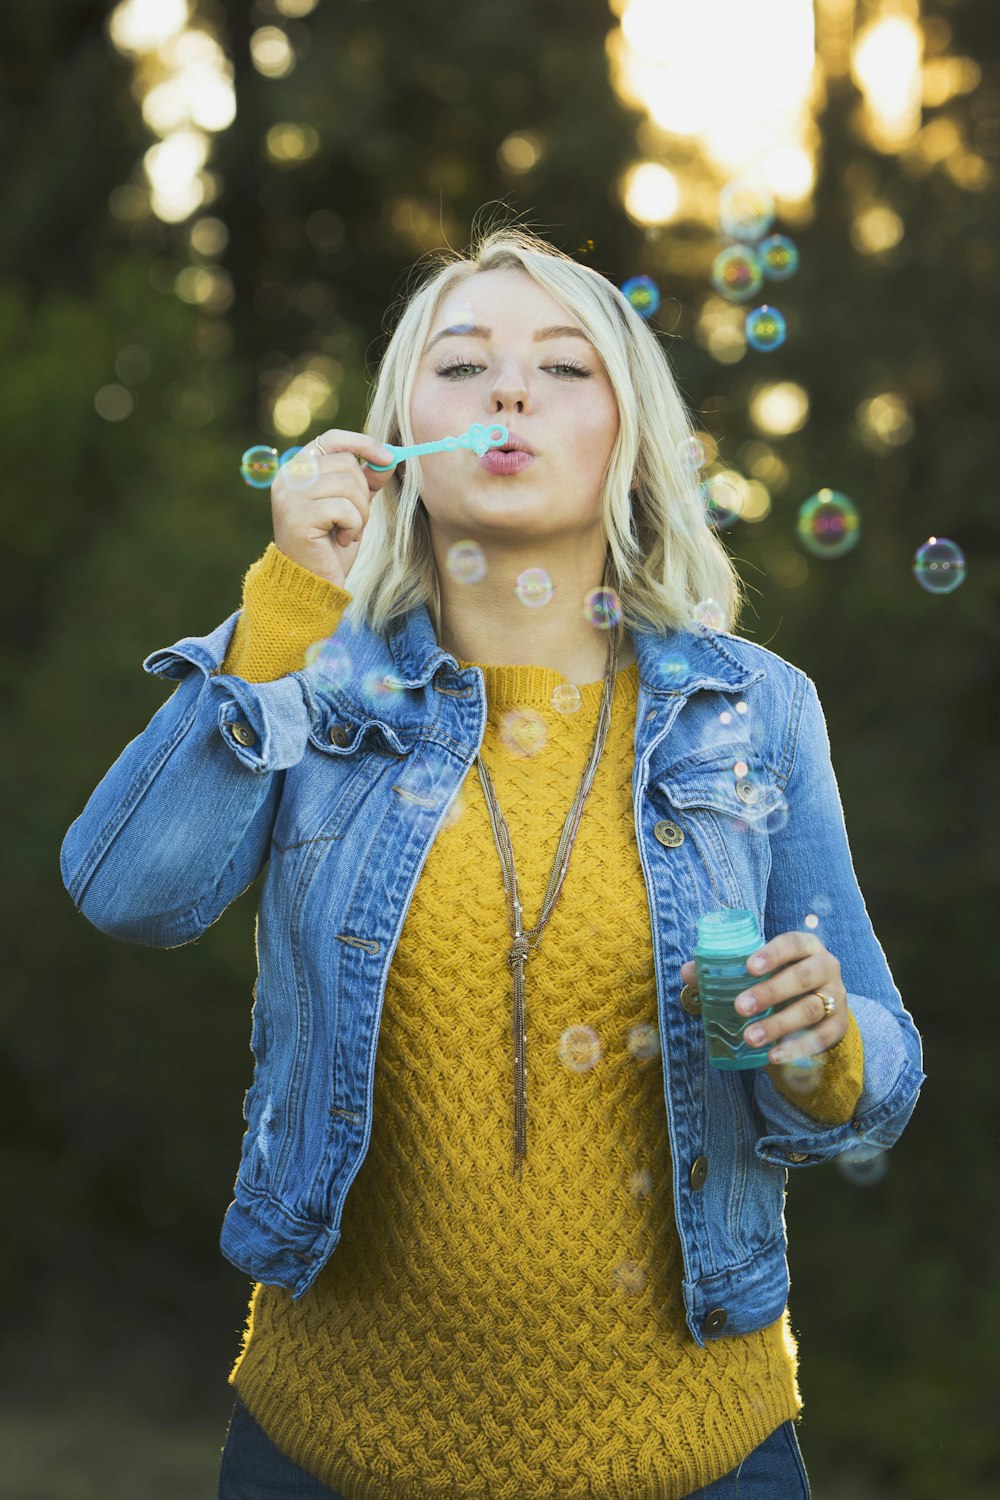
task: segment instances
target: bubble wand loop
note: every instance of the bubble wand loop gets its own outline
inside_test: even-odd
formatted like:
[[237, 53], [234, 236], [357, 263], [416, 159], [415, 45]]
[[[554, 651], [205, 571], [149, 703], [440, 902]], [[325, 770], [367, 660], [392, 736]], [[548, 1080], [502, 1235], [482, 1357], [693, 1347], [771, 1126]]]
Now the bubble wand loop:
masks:
[[383, 465], [367, 461], [367, 466], [378, 472], [388, 471], [403, 459], [444, 451], [453, 451], [459, 448], [472, 449], [481, 457], [492, 448], [500, 447], [509, 440], [508, 428], [501, 424], [494, 424], [487, 428], [483, 424], [475, 423], [461, 436], [448, 436], [439, 440], [415, 445], [400, 446], [389, 444], [382, 445], [394, 455], [392, 463]]

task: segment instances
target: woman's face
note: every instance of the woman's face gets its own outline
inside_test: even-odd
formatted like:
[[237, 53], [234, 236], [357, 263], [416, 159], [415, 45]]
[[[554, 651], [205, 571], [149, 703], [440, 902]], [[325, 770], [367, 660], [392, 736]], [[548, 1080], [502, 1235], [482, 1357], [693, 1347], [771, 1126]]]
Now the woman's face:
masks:
[[503, 425], [529, 443], [535, 454], [517, 473], [490, 474], [470, 448], [421, 458], [422, 496], [433, 530], [446, 545], [465, 536], [516, 542], [591, 532], [600, 526], [599, 502], [602, 482], [618, 430], [618, 412], [613, 390], [596, 349], [582, 333], [552, 331], [577, 327], [577, 320], [520, 269], [476, 272], [443, 295], [419, 364], [409, 410], [415, 443], [463, 433], [474, 423]]

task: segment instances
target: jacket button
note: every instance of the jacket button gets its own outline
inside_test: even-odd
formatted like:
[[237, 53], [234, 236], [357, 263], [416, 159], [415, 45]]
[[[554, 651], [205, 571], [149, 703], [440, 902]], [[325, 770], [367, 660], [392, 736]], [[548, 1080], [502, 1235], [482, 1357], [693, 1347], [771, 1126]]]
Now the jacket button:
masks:
[[692, 1165], [690, 1173], [690, 1185], [695, 1190], [701, 1190], [708, 1176], [708, 1162], [706, 1156], [698, 1156]]
[[237, 742], [244, 746], [250, 746], [254, 745], [256, 737], [251, 729], [243, 723], [237, 722], [231, 726], [232, 735]]
[[684, 841], [685, 835], [681, 828], [673, 821], [662, 819], [656, 822], [653, 829], [654, 837], [663, 845], [670, 848], [679, 847]]
[[702, 1008], [699, 993], [688, 985], [684, 985], [680, 994], [680, 1003], [685, 1012], [692, 1016], [699, 1017], [702, 1013]]
[[736, 781], [735, 790], [738, 797], [744, 804], [750, 804], [756, 801], [758, 797], [758, 790], [746, 777]]
[[798, 1163], [806, 1161], [809, 1155], [805, 1153], [789, 1152], [788, 1157], [790, 1161]]
[[715, 1334], [721, 1331], [724, 1327], [727, 1321], [727, 1316], [726, 1311], [720, 1308], [716, 1308], [707, 1314], [704, 1325], [704, 1329], [706, 1333]]
[[342, 748], [348, 744], [350, 739], [350, 734], [346, 727], [338, 724], [335, 724], [330, 727], [329, 734], [329, 738], [332, 744]]

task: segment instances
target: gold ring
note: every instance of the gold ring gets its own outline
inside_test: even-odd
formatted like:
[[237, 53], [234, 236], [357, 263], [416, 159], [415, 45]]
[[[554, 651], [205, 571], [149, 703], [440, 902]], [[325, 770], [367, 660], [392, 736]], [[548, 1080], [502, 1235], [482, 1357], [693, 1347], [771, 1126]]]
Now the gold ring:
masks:
[[834, 1012], [836, 1008], [836, 1002], [834, 998], [822, 992], [816, 991], [814, 992], [822, 1001], [824, 1006], [825, 1018], [829, 1018]]

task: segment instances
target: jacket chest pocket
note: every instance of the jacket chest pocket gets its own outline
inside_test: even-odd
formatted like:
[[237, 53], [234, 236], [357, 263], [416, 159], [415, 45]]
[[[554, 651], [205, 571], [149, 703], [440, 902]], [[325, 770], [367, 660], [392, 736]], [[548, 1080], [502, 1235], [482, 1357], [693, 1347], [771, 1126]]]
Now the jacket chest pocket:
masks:
[[770, 866], [770, 834], [782, 826], [788, 815], [784, 795], [773, 774], [763, 767], [749, 766], [745, 760], [746, 745], [716, 748], [708, 757], [686, 759], [659, 773], [653, 784], [654, 801], [664, 808], [665, 815], [692, 844], [720, 905], [739, 907], [763, 914]]
[[389, 727], [377, 722], [353, 723], [325, 714], [311, 726], [305, 755], [297, 765], [288, 769], [274, 826], [273, 845], [281, 852], [310, 843], [341, 840], [380, 778], [397, 776], [409, 753]]

